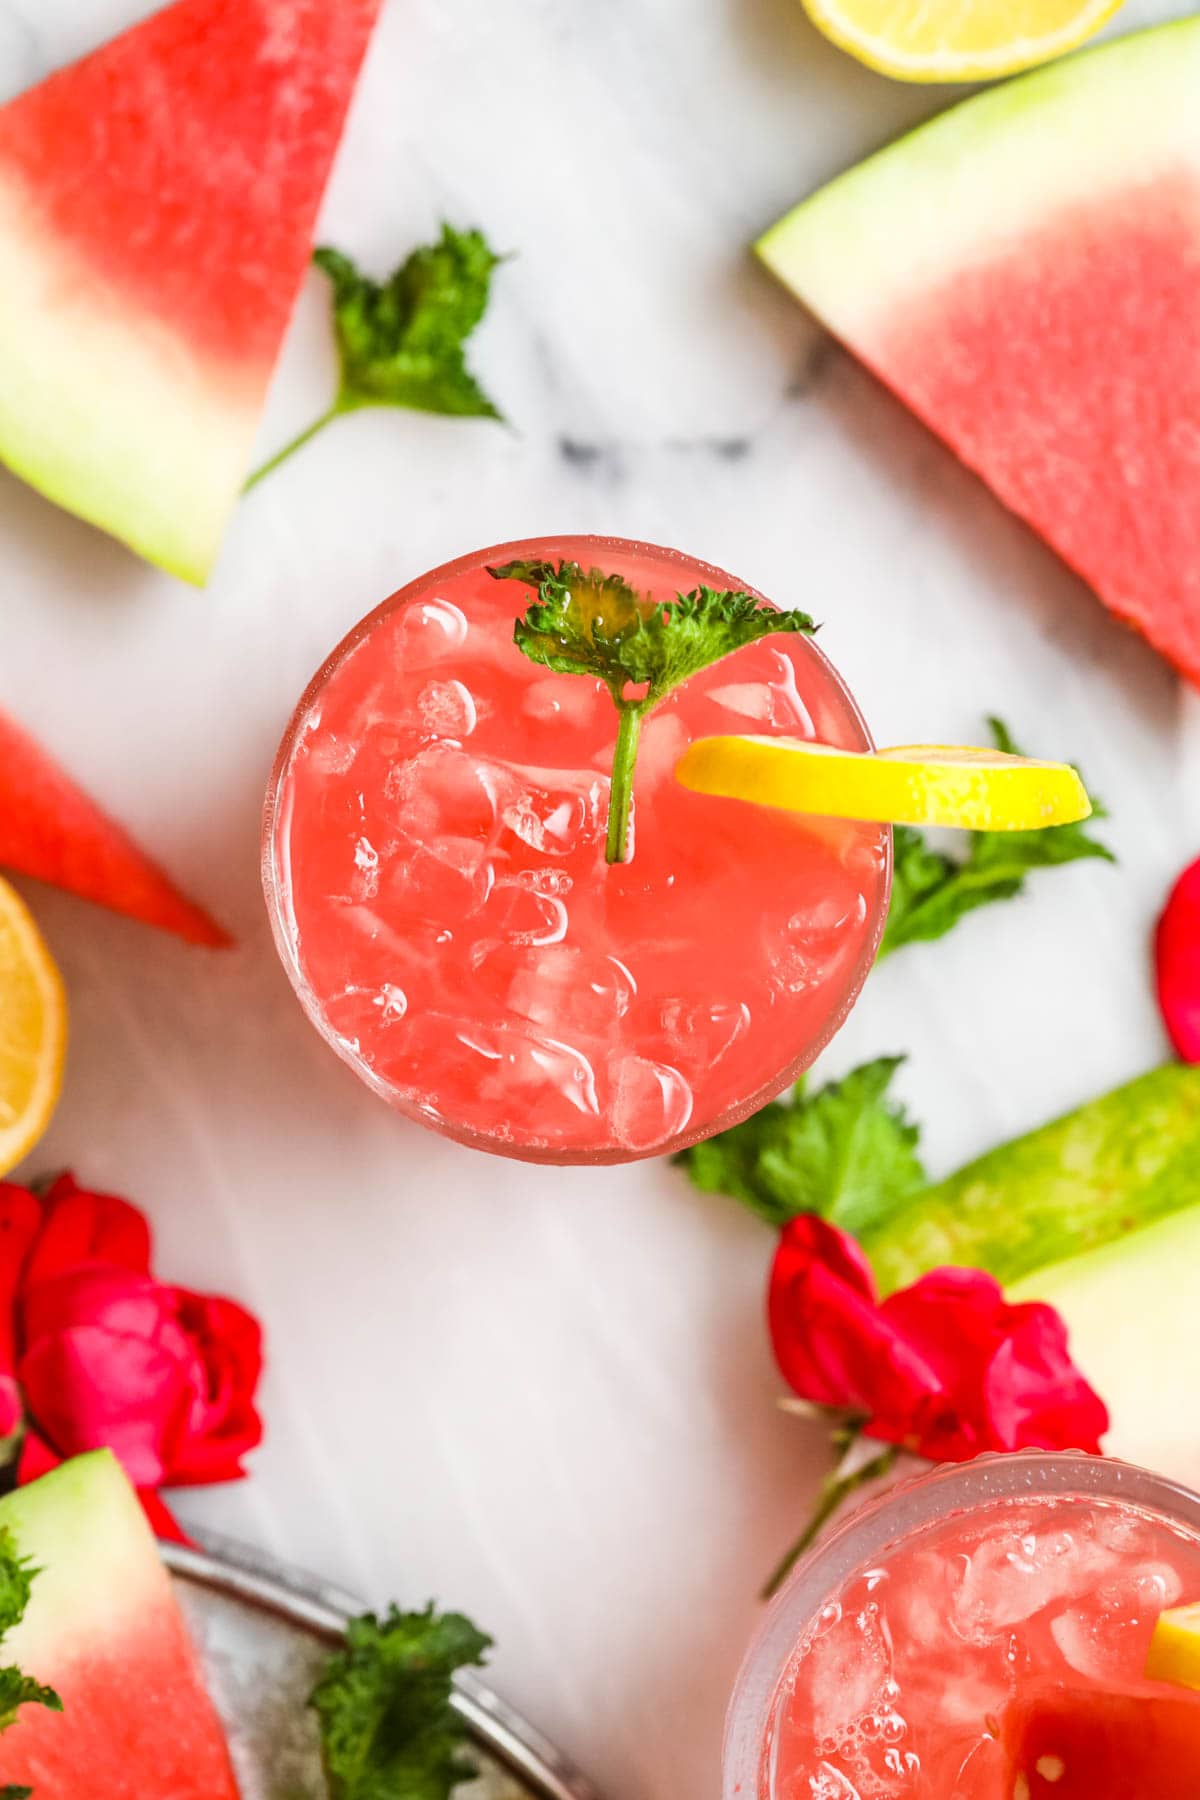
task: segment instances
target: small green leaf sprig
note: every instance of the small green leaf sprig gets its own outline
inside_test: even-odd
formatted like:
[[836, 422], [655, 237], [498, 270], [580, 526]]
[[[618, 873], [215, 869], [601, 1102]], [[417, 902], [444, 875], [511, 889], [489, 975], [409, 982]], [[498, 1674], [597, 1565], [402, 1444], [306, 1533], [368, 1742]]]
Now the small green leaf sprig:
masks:
[[501, 260], [478, 230], [461, 232], [444, 223], [440, 241], [414, 250], [386, 281], [379, 283], [361, 273], [349, 256], [327, 246], [315, 250], [314, 262], [330, 278], [340, 374], [338, 390], [332, 405], [249, 477], [243, 491], [249, 491], [333, 421], [346, 414], [371, 406], [393, 406], [441, 414], [501, 419], [501, 415], [467, 367], [465, 347], [487, 308], [493, 271]]
[[[3, 1527], [0, 1531], [0, 1644], [21, 1621], [28, 1606], [34, 1582], [39, 1572], [33, 1562], [20, 1554], [10, 1529]], [[7, 1731], [16, 1721], [21, 1707], [37, 1704], [57, 1713], [63, 1710], [61, 1699], [55, 1691], [22, 1672], [15, 1664], [0, 1665], [0, 1733]], [[29, 1800], [32, 1790], [26, 1785], [0, 1783], [0, 1800]]]
[[517, 581], [537, 590], [537, 598], [515, 623], [514, 642], [527, 657], [552, 671], [600, 679], [608, 689], [620, 717], [613, 763], [605, 858], [610, 864], [628, 861], [632, 853], [630, 826], [636, 758], [644, 718], [684, 680], [742, 647], [772, 633], [814, 633], [816, 625], [806, 612], [773, 610], [749, 593], [700, 587], [666, 602], [653, 602], [620, 577], [570, 562], [514, 561], [488, 570], [495, 579]]
[[323, 1765], [330, 1800], [447, 1800], [454, 1788], [479, 1773], [465, 1750], [466, 1726], [451, 1701], [454, 1673], [461, 1668], [481, 1665], [492, 1641], [460, 1613], [436, 1613], [432, 1605], [422, 1611], [403, 1613], [393, 1606], [382, 1619], [371, 1612], [350, 1622], [345, 1649], [332, 1656], [309, 1699], [319, 1723]]

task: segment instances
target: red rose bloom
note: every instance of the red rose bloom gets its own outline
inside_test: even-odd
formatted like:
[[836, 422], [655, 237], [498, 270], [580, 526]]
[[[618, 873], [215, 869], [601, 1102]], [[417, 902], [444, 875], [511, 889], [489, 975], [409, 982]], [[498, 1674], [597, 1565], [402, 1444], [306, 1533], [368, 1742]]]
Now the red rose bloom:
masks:
[[164, 1284], [150, 1273], [151, 1241], [145, 1216], [122, 1199], [84, 1191], [66, 1174], [41, 1199], [22, 1187], [0, 1183], [0, 1436], [24, 1427], [17, 1478], [25, 1482], [79, 1452], [107, 1446], [117, 1454], [160, 1530], [171, 1530], [170, 1514], [153, 1499], [159, 1487], [220, 1481], [244, 1475], [242, 1459], [263, 1435], [253, 1399], [262, 1367], [261, 1332], [252, 1316], [235, 1303]]
[[1200, 859], [1186, 869], [1173, 889], [1157, 927], [1155, 949], [1157, 987], [1160, 1006], [1169, 1035], [1180, 1057], [1188, 1063], [1200, 1062]]
[[852, 1237], [810, 1214], [785, 1226], [771, 1272], [768, 1313], [775, 1354], [783, 1375], [799, 1396], [864, 1418], [864, 1433], [936, 1461], [965, 1460], [985, 1451], [1076, 1448], [1096, 1453], [1109, 1421], [1104, 1404], [1069, 1359], [1064, 1321], [1048, 1304], [1008, 1305], [996, 1280], [979, 1270], [939, 1268], [880, 1302], [866, 1257]]

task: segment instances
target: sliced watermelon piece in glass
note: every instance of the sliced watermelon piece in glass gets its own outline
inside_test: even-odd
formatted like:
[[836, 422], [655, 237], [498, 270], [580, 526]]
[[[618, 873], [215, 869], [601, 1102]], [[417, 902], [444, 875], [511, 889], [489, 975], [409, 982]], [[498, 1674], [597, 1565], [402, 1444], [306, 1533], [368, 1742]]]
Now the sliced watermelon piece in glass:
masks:
[[1148, 1683], [1122, 1690], [1072, 1689], [1056, 1686], [1031, 1689], [1014, 1702], [1006, 1714], [1003, 1733], [1010, 1763], [1003, 1799], [1028, 1800], [1165, 1800], [1200, 1794], [1200, 1696]]

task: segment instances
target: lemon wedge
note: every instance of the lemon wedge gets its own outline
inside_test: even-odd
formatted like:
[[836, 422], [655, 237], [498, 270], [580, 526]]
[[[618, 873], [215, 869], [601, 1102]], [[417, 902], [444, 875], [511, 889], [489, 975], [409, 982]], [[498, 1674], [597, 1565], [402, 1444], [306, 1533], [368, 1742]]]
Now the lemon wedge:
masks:
[[1147, 1678], [1167, 1681], [1186, 1688], [1200, 1690], [1200, 1601], [1164, 1611], [1157, 1619], [1147, 1656], [1144, 1672]]
[[67, 1031], [66, 1001], [60, 974], [26, 906], [9, 884], [0, 878], [0, 1176], [12, 1168], [35, 1144], [47, 1127], [59, 1094]]
[[996, 831], [1022, 831], [1081, 821], [1091, 815], [1092, 806], [1078, 773], [1072, 767], [973, 747], [904, 746], [862, 754], [803, 740], [746, 736], [719, 736], [693, 741], [675, 768], [676, 778], [690, 790], [813, 815], [886, 823]]
[[893, 78], [916, 82], [981, 80], [1004, 76], [1060, 56], [1089, 37], [1116, 11], [1121, 0], [804, 0], [805, 10], [822, 34], [860, 61]]

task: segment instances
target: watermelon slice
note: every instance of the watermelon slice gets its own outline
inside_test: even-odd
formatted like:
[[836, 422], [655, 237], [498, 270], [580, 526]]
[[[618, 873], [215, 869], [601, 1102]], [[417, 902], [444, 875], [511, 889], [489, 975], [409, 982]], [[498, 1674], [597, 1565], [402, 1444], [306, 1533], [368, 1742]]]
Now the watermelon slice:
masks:
[[48, 882], [145, 923], [177, 934], [191, 942], [216, 947], [230, 944], [229, 935], [207, 913], [186, 898], [119, 825], [112, 821], [22, 729], [0, 712], [0, 868]]
[[1173, 1693], [1147, 1685], [1127, 1692], [1103, 1690], [1036, 1689], [1012, 1705], [1004, 1721], [1004, 1737], [1010, 1768], [1003, 1795], [1023, 1795], [1026, 1800], [1165, 1800], [1200, 1794], [1200, 1695]]
[[0, 459], [52, 499], [115, 535], [150, 560], [198, 584], [207, 578], [243, 479], [272, 369], [309, 259], [316, 216], [380, 0], [178, 0], [175, 4], [0, 109]]
[[0, 1500], [0, 1526], [11, 1528], [18, 1550], [40, 1566], [24, 1621], [5, 1639], [4, 1658], [55, 1688], [63, 1700], [62, 1714], [26, 1707], [0, 1743], [0, 1783], [30, 1784], [38, 1800], [80, 1800], [92, 1794], [115, 1800], [237, 1800], [237, 1788], [221, 1729], [162, 1563], [134, 1492], [110, 1452], [100, 1451], [74, 1459], [48, 1476]]
[[1200, 19], [1194, 18], [1122, 38], [968, 100], [831, 183], [773, 228], [757, 247], [769, 267], [1091, 585], [1114, 613], [1139, 630], [1189, 677], [1200, 682], [1200, 60]]

